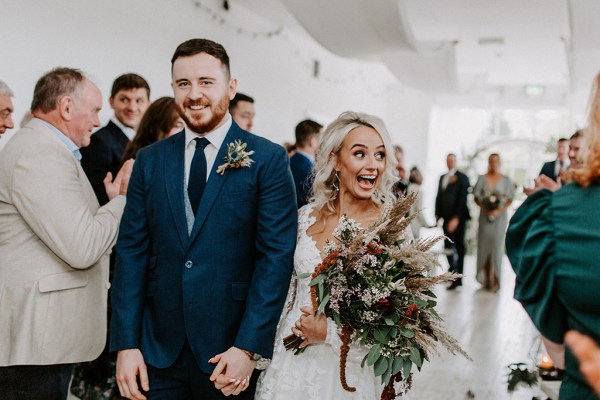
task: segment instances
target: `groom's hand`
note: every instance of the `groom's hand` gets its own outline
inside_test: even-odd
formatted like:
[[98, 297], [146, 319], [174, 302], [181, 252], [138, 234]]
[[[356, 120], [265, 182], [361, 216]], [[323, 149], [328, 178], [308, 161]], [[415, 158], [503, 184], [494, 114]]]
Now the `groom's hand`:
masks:
[[135, 400], [146, 400], [146, 397], [139, 391], [136, 378], [139, 375], [141, 386], [144, 391], [149, 391], [149, 384], [147, 371], [143, 356], [139, 349], [120, 350], [117, 355], [116, 370], [116, 379], [119, 390], [122, 396], [128, 399]]
[[222, 391], [225, 396], [234, 395], [238, 395], [243, 391], [247, 389], [250, 383], [250, 378], [256, 365], [256, 361], [252, 361], [245, 352], [235, 347], [231, 347], [225, 352], [217, 355], [209, 360], [210, 363], [217, 364], [210, 378], [217, 389]]

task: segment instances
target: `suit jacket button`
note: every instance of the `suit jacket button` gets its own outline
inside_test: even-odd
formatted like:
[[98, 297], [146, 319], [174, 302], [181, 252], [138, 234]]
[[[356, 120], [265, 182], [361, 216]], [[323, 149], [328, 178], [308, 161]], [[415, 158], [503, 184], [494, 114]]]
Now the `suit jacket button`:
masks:
[[190, 269], [193, 265], [192, 261], [189, 260], [185, 262], [185, 267], [189, 269], [189, 267]]
[[107, 290], [111, 288], [111, 283], [109, 282], [108, 281], [105, 285], [105, 287]]

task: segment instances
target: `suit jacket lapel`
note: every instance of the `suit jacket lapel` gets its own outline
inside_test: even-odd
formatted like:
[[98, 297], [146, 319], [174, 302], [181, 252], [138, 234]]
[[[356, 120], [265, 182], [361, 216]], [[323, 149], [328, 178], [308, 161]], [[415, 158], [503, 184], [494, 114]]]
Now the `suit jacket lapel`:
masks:
[[218, 154], [210, 173], [209, 178], [200, 202], [190, 237], [190, 241], [189, 244], [193, 243], [194, 239], [199, 232], [223, 186], [231, 170], [227, 168], [222, 175], [216, 172], [218, 166], [222, 164], [226, 155], [227, 145], [237, 139], [241, 139], [240, 130], [234, 123], [227, 134], [218, 152]]
[[179, 236], [183, 247], [186, 248], [189, 242], [189, 238], [187, 228], [187, 223], [185, 211], [185, 203], [183, 190], [185, 190], [184, 167], [185, 136], [183, 131], [167, 140], [171, 140], [171, 147], [166, 153], [164, 166], [165, 168], [164, 172], [166, 185], [167, 196]]

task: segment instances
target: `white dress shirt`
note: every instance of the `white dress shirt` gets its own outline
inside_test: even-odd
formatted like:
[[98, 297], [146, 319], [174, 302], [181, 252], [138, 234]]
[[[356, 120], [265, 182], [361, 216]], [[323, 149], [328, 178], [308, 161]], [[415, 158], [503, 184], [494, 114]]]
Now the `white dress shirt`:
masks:
[[453, 168], [446, 173], [442, 179], [442, 189], [445, 190], [448, 184], [451, 177], [454, 176], [457, 170], [457, 168]]
[[185, 177], [186, 189], [188, 184], [191, 164], [196, 148], [195, 138], [202, 137], [206, 138], [211, 143], [204, 148], [207, 165], [207, 180], [215, 163], [217, 155], [226, 135], [232, 124], [232, 117], [228, 114], [226, 115], [227, 121], [222, 126], [202, 136], [195, 133], [186, 126], [185, 131]]
[[111, 119], [112, 122], [120, 128], [123, 133], [127, 136], [130, 141], [135, 137], [136, 133], [136, 131], [132, 128], [126, 126], [117, 118], [114, 115]]

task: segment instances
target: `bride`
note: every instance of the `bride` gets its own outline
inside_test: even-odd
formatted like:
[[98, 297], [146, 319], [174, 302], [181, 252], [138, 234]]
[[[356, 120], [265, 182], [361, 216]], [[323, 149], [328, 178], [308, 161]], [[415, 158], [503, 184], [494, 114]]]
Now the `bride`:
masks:
[[[316, 153], [315, 176], [312, 201], [299, 210], [299, 221], [294, 266], [295, 275], [312, 272], [323, 257], [323, 249], [327, 240], [334, 240], [332, 233], [343, 214], [365, 228], [377, 220], [384, 209], [395, 199], [390, 190], [394, 180], [392, 173], [396, 163], [389, 155], [393, 154], [390, 138], [382, 120], [370, 115], [352, 112], [345, 112], [329, 125], [323, 134]], [[373, 367], [361, 367], [360, 363], [368, 351], [353, 340], [351, 344], [346, 367], [346, 379], [349, 385], [357, 388], [353, 393], [343, 390], [340, 381], [340, 331], [334, 322], [321, 314], [315, 315], [311, 305], [309, 279], [294, 279], [276, 336], [272, 361], [259, 381], [255, 399], [262, 400], [296, 399], [300, 400], [321, 399], [367, 400], [379, 399], [383, 388], [380, 377], [374, 378]], [[306, 347], [305, 351], [298, 355], [284, 349], [283, 338], [291, 333], [305, 339], [300, 347]]]

